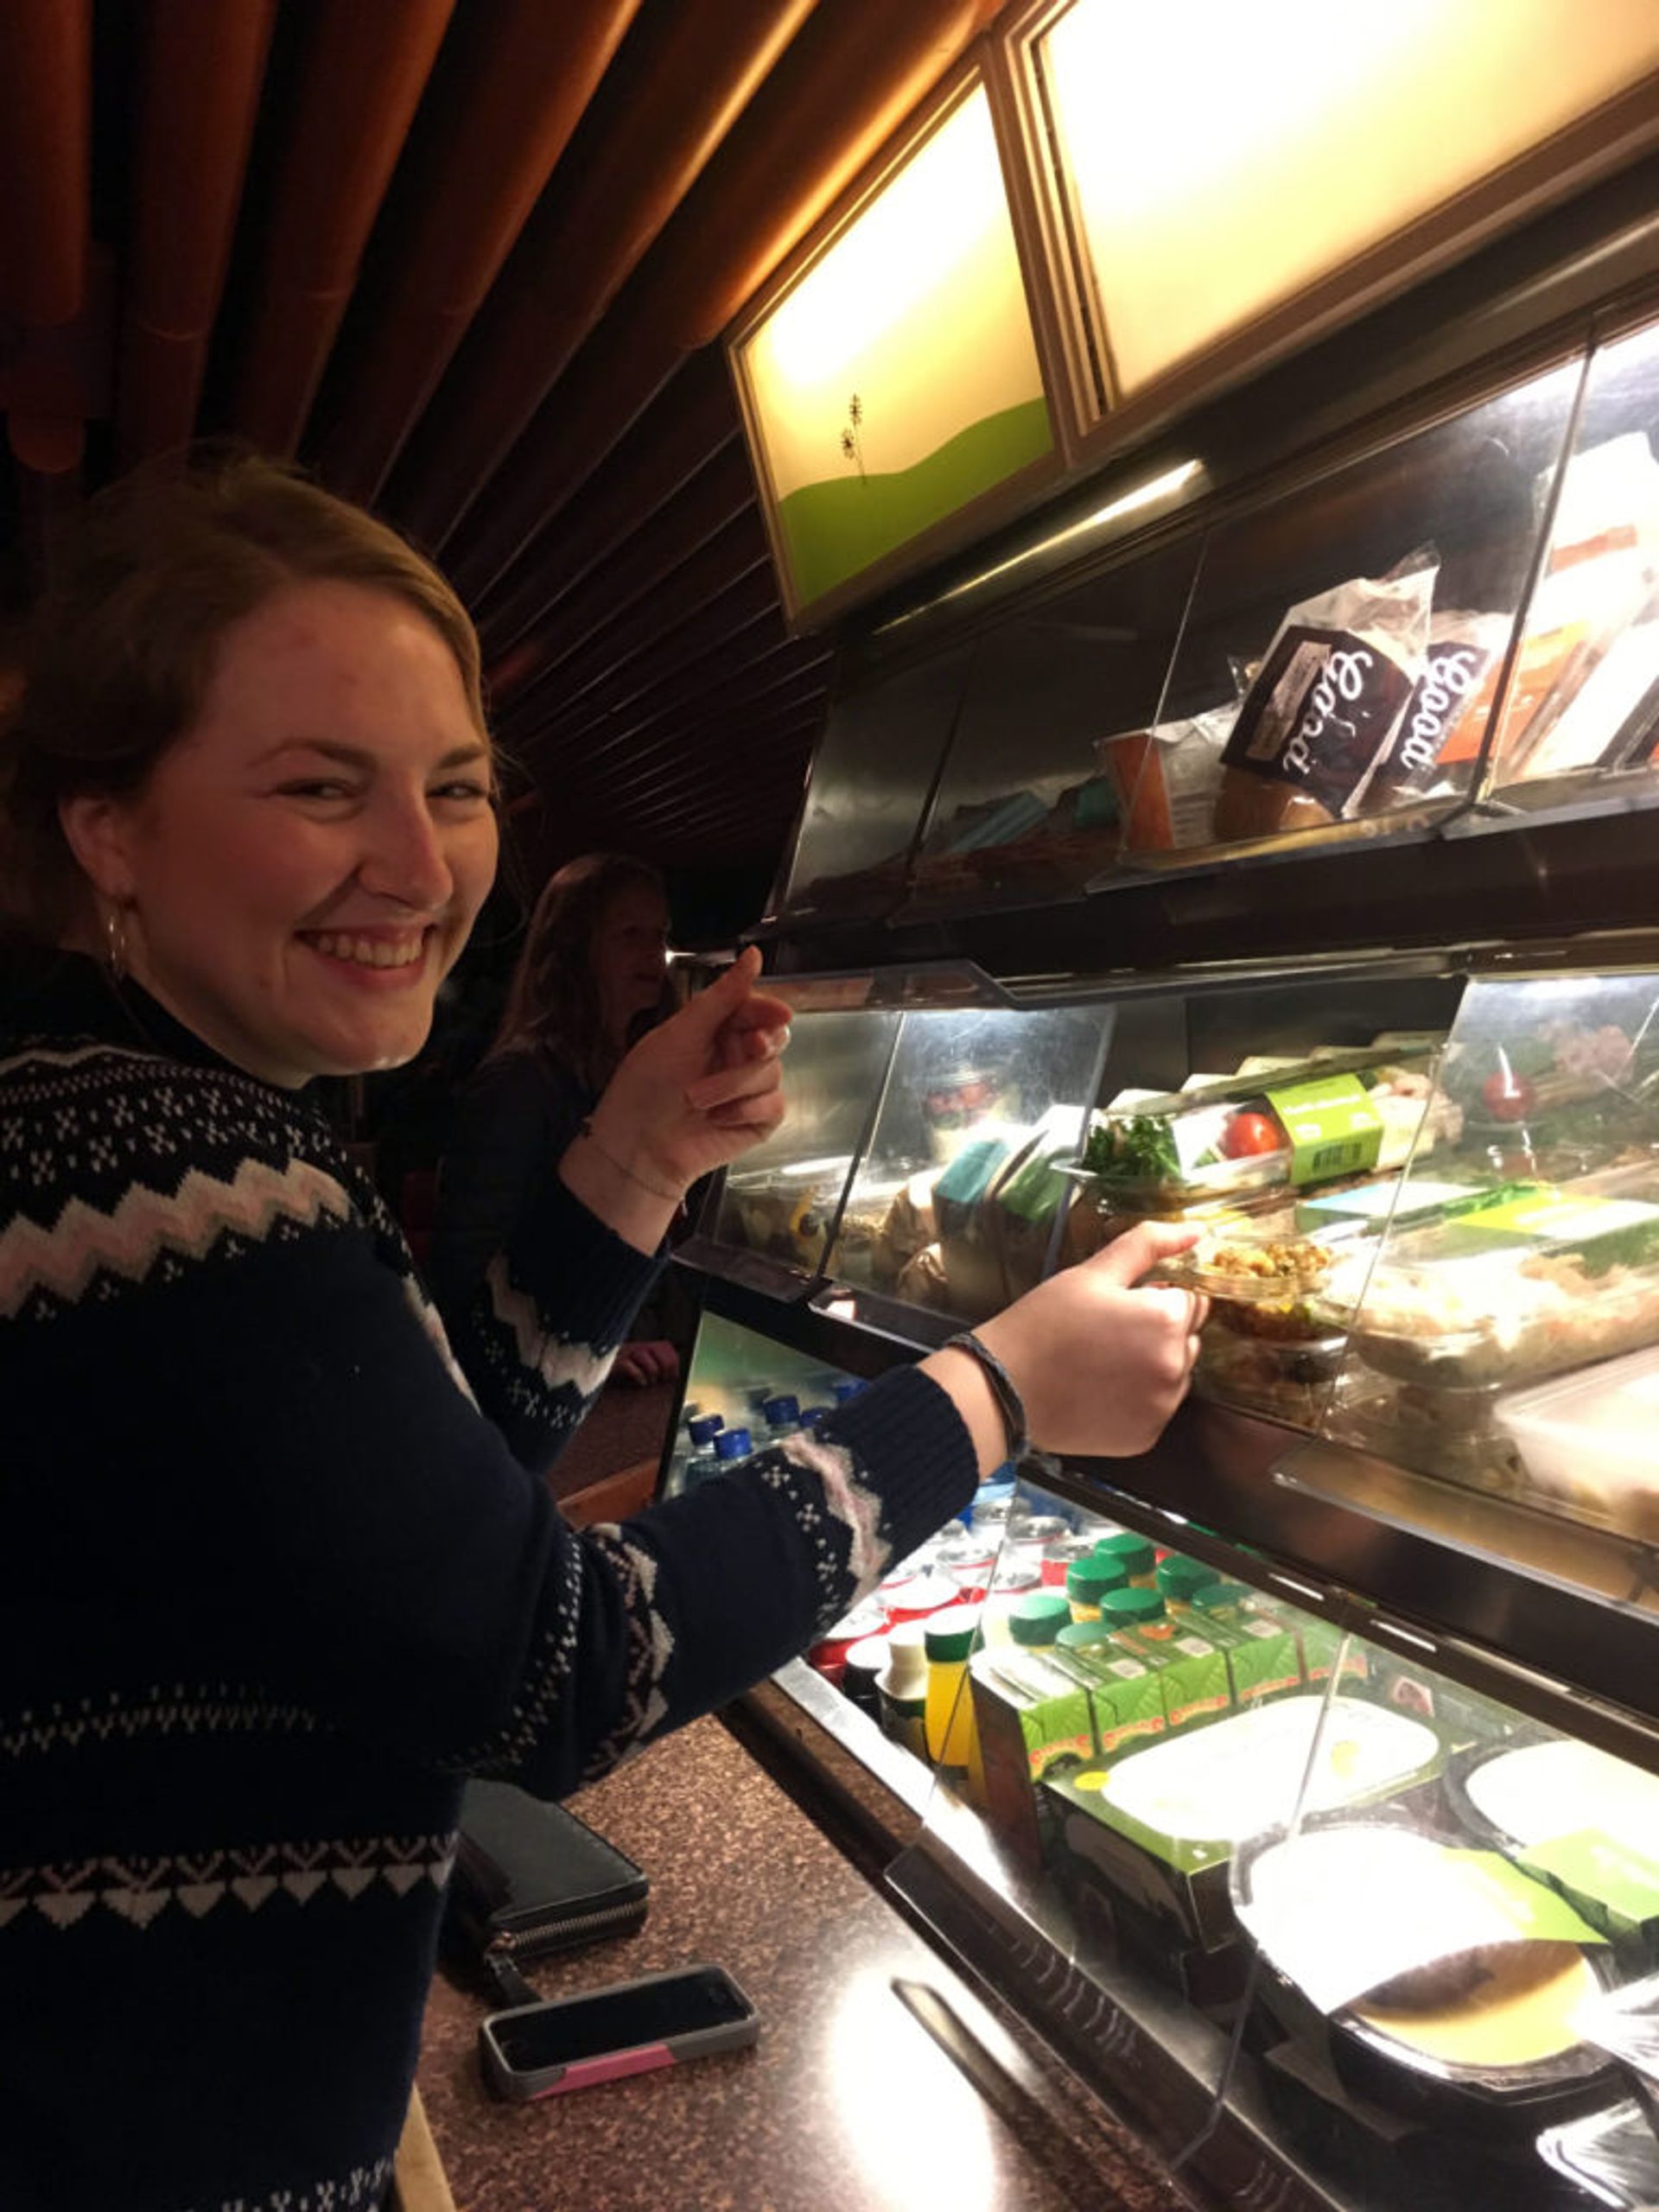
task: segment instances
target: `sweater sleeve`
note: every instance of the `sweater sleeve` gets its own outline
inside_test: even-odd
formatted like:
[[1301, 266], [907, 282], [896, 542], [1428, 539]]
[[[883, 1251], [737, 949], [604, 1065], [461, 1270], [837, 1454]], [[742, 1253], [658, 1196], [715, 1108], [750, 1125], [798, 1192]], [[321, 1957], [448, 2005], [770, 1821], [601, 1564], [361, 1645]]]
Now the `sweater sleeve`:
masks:
[[[89, 1679], [241, 1686], [423, 1765], [510, 1774], [547, 1796], [566, 1792], [656, 1734], [712, 1707], [800, 1649], [972, 1493], [975, 1470], [968, 1435], [947, 1396], [912, 1370], [871, 1389], [815, 1441], [797, 1440], [621, 1526], [574, 1533], [467, 1391], [432, 1312], [343, 1188], [311, 1160], [243, 1161], [233, 1176], [152, 1162], [111, 1216], [83, 1205], [51, 1235], [29, 1222], [11, 1258], [51, 1277], [11, 1304], [8, 1332], [28, 1331], [30, 1384], [42, 1408], [78, 1404], [72, 1478], [48, 1421], [36, 1424], [38, 1461], [10, 1469], [13, 1495], [35, 1503], [14, 1528], [13, 1557], [66, 1596], [54, 1630]], [[557, 1374], [607, 1329], [636, 1285], [620, 1244], [556, 1185], [563, 1305], [549, 1282], [540, 1358]], [[185, 1117], [199, 1125], [217, 1102], [198, 1101]]]
[[[605, 1230], [571, 1198], [556, 1173], [580, 1122], [583, 1104], [574, 1079], [522, 1051], [488, 1062], [469, 1086], [441, 1172], [432, 1257], [434, 1290], [448, 1339], [478, 1401], [527, 1468], [546, 1472], [601, 1386], [658, 1268]], [[581, 1315], [569, 1312], [573, 1287], [584, 1294]]]

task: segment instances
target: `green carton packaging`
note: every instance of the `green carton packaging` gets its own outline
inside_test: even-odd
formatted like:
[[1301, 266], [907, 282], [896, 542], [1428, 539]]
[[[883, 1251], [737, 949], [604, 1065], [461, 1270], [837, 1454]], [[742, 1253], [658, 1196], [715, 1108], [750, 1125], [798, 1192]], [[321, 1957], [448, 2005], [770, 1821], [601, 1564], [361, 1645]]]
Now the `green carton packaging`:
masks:
[[1241, 1709], [1262, 1700], [1300, 1688], [1303, 1681], [1301, 1659], [1295, 1636], [1287, 1624], [1265, 1616], [1246, 1613], [1230, 1622], [1205, 1620], [1202, 1631], [1225, 1652], [1234, 1704]]
[[1110, 1640], [1092, 1649], [1051, 1654], [1052, 1661], [1086, 1684], [1092, 1710], [1099, 1757], [1108, 1760], [1137, 1740], [1163, 1734], [1167, 1726], [1163, 1687], [1157, 1672], [1144, 1662], [1120, 1649]]
[[1344, 1641], [1348, 1647], [1343, 1656], [1342, 1677], [1344, 1681], [1368, 1680], [1370, 1664], [1363, 1646], [1357, 1638], [1346, 1637], [1342, 1630], [1313, 1615], [1298, 1616], [1295, 1632], [1301, 1652], [1304, 1677], [1310, 1686], [1329, 1681]]
[[1128, 1629], [1115, 1633], [1115, 1640], [1125, 1653], [1140, 1660], [1156, 1673], [1163, 1700], [1166, 1726], [1170, 1732], [1204, 1723], [1231, 1709], [1233, 1700], [1227, 1657], [1217, 1640], [1183, 1626], [1167, 1638], [1151, 1638]]
[[1033, 1866], [1043, 1863], [1046, 1830], [1036, 1785], [1052, 1769], [1086, 1763], [1095, 1757], [1096, 1741], [1089, 1688], [1053, 1663], [1049, 1655], [995, 1648], [974, 1654], [969, 1669], [989, 1820], [1007, 1843]]

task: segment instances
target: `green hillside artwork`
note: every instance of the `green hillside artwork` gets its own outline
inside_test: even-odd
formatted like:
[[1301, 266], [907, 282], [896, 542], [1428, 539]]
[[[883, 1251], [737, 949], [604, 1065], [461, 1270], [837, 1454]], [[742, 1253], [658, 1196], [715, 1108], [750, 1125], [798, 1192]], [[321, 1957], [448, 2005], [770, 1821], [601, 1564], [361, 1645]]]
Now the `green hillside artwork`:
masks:
[[993, 414], [954, 435], [935, 451], [904, 471], [838, 478], [802, 486], [779, 501], [778, 514], [798, 600], [808, 605], [1052, 448], [1052, 436], [1046, 402], [1039, 397]]

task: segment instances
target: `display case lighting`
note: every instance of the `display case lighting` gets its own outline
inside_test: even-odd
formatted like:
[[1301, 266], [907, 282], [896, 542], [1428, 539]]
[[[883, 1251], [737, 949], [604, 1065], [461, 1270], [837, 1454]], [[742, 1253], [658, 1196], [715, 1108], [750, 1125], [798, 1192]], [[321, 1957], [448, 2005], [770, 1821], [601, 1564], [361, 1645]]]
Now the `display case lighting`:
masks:
[[920, 606], [878, 626], [878, 634], [894, 631], [920, 614], [957, 601], [1057, 550], [1128, 515], [1156, 505], [1187, 487], [1205, 474], [1206, 467], [1201, 460], [1189, 459], [1118, 495], [1088, 514], [941, 592]]

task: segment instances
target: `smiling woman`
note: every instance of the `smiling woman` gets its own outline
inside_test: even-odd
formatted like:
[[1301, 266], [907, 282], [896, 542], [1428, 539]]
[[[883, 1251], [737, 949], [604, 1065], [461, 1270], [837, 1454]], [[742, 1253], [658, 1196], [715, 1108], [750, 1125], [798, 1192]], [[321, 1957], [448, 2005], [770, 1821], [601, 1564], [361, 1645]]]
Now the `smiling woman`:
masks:
[[[542, 1478], [606, 1380], [685, 1189], [776, 1128], [785, 1006], [758, 991], [755, 955], [627, 1046], [661, 963], [661, 906], [611, 903], [594, 963], [615, 1037], [608, 1080], [443, 1326], [389, 1211], [303, 1094], [310, 1076], [380, 1067], [413, 1054], [491, 879], [497, 838], [472, 627], [442, 579], [381, 526], [283, 470], [249, 461], [144, 478], [98, 499], [29, 648], [22, 699], [0, 723], [0, 882], [23, 946], [0, 961], [0, 2206], [374, 2208], [403, 2123], [465, 1774], [480, 1770], [556, 1797], [805, 1648], [969, 1497], [1010, 1434], [976, 1357], [950, 1348], [874, 1385], [821, 1428], [625, 1525], [571, 1530]], [[1046, 1443], [1136, 1449], [1180, 1395], [1195, 1352], [1189, 1294], [1128, 1287], [1130, 1238], [984, 1326]], [[86, 2080], [99, 2083], [99, 2125], [85, 2125]]]

